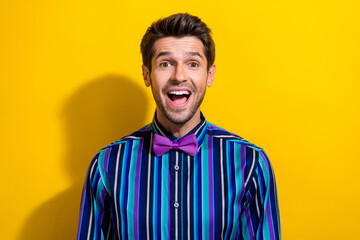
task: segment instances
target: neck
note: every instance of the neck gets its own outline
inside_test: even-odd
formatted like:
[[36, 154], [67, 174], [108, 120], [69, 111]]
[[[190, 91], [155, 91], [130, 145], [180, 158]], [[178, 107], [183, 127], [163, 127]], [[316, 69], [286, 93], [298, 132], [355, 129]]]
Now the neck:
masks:
[[174, 136], [177, 138], [180, 138], [184, 136], [200, 123], [200, 110], [198, 110], [190, 120], [182, 124], [178, 124], [171, 122], [164, 116], [159, 112], [161, 111], [157, 111], [157, 119], [158, 121], [161, 125], [163, 127]]

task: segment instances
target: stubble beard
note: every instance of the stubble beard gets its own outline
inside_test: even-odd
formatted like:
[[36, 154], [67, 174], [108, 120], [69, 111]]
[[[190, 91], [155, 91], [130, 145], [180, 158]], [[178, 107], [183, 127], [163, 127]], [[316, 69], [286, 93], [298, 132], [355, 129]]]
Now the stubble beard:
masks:
[[[162, 113], [168, 121], [174, 124], [179, 125], [183, 125], [192, 119], [195, 114], [200, 107], [201, 104], [204, 98], [206, 90], [206, 86], [203, 92], [199, 93], [198, 98], [194, 100], [194, 105], [190, 107], [189, 105], [190, 109], [179, 109], [175, 108], [169, 109], [167, 105], [166, 107], [165, 101], [165, 99], [163, 103], [160, 97], [160, 94], [156, 94], [152, 88], [152, 90], [154, 99], [156, 103], [157, 107]], [[170, 86], [169, 87], [168, 85], [163, 87], [162, 92], [163, 96], [167, 97], [166, 94], [167, 90]], [[194, 86], [189, 86], [192, 90], [192, 95], [194, 95], [190, 97], [194, 97], [198, 91], [196, 90]]]

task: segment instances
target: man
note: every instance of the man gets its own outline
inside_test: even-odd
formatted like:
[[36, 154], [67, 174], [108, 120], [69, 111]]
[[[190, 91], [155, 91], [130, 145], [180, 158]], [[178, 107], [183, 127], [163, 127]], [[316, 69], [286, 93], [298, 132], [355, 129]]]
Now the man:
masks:
[[142, 38], [141, 49], [143, 60], [143, 76], [146, 86], [151, 88], [157, 106], [153, 122], [141, 129], [102, 149], [94, 158], [89, 168], [83, 192], [78, 233], [78, 239], [280, 239], [280, 227], [275, 178], [269, 161], [262, 149], [206, 121], [204, 116], [200, 111], [200, 106], [205, 94], [206, 87], [212, 85], [216, 68], [214, 64], [215, 49], [210, 30], [199, 18], [186, 14], [176, 14], [153, 23]]

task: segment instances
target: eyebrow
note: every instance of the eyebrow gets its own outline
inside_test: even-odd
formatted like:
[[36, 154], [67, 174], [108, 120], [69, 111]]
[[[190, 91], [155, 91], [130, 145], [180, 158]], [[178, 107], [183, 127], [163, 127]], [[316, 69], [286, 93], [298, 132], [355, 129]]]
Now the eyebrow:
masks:
[[[168, 56], [173, 54], [169, 51], [163, 51], [165, 52], [160, 52], [156, 57], [156, 59], [163, 56]], [[203, 56], [198, 52], [186, 52], [186, 55], [191, 56], [199, 56], [202, 60], [203, 58]]]
[[163, 51], [165, 52], [160, 52], [156, 57], [156, 59], [163, 56], [167, 56], [172, 55], [172, 53], [168, 51]]
[[203, 59], [203, 56], [198, 52], [187, 52], [186, 55], [191, 56], [198, 56]]

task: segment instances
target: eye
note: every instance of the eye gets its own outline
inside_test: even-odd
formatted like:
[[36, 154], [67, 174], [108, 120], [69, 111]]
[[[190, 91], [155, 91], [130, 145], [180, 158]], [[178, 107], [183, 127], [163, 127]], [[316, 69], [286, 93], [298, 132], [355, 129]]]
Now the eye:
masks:
[[199, 66], [200, 65], [196, 62], [190, 62], [189, 65], [191, 68], [198, 68]]
[[164, 61], [160, 63], [160, 67], [167, 68], [171, 66], [171, 63], [168, 61]]

